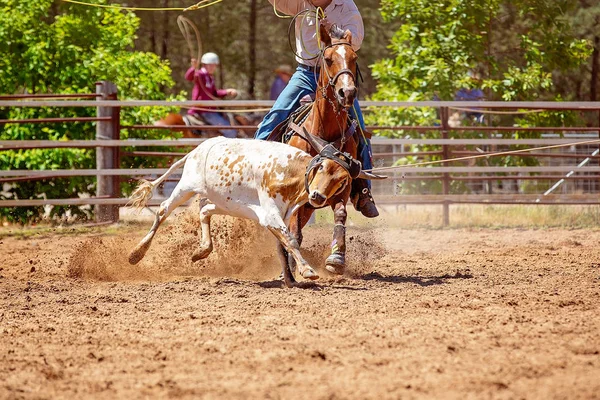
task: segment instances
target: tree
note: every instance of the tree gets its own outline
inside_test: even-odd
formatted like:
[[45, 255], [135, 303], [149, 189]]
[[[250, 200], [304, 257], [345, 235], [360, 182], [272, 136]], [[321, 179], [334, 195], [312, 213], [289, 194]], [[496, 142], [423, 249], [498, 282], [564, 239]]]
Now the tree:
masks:
[[[249, 0], [233, 2], [224, 1], [213, 6], [184, 14], [194, 22], [200, 30], [204, 52], [213, 51], [219, 55], [222, 62], [223, 85], [237, 88], [245, 98], [265, 99], [269, 97], [270, 86], [274, 78], [274, 69], [280, 64], [297, 64], [288, 43], [288, 29], [289, 19], [280, 19], [274, 15], [272, 5], [266, 0]], [[166, 32], [170, 32], [168, 39], [168, 50], [165, 57], [169, 60], [173, 70], [173, 77], [176, 82], [173, 92], [189, 89], [190, 85], [183, 77], [190, 64], [190, 55], [185, 42], [177, 27], [176, 21], [177, 13], [171, 12], [139, 12], [141, 23], [136, 46], [138, 50], [158, 52], [156, 43], [166, 42]], [[389, 24], [385, 24], [379, 11], [379, 0], [361, 0], [356, 2], [360, 9], [365, 24], [365, 40], [359, 53], [361, 69], [365, 80], [360, 92], [361, 99], [375, 91], [375, 82], [372, 78], [368, 66], [386, 55], [386, 45], [395, 30], [397, 23], [393, 21]], [[158, 7], [156, 0], [129, 0], [128, 5], [144, 7]], [[169, 0], [169, 7], [187, 7], [195, 1], [186, 0]]]
[[487, 90], [487, 99], [524, 100], [551, 97], [552, 73], [556, 70], [568, 70], [578, 66], [588, 58], [590, 51], [589, 41], [574, 38], [572, 28], [566, 18], [566, 12], [576, 4], [571, 0], [382, 0], [382, 14], [385, 20], [399, 20], [403, 24], [393, 37], [389, 47], [394, 55], [394, 59], [385, 59], [373, 66], [374, 76], [379, 80], [378, 91], [374, 99], [431, 99], [435, 96], [443, 100], [451, 100], [458, 89], [479, 86]]
[[[453, 100], [458, 90], [478, 88], [485, 90], [487, 100], [528, 100], [561, 98], [560, 94], [553, 91], [554, 80], [559, 74], [577, 68], [588, 59], [592, 49], [586, 39], [577, 39], [568, 17], [576, 5], [574, 0], [383, 0], [381, 10], [385, 21], [398, 21], [402, 24], [388, 45], [393, 57], [373, 64], [373, 75], [378, 81], [377, 92], [371, 97], [375, 100]], [[368, 121], [376, 125], [432, 125], [440, 122], [435, 109], [379, 109], [368, 115]], [[522, 126], [545, 123], [551, 126], [573, 123], [575, 115], [568, 113], [545, 113], [542, 115], [531, 114], [511, 121]], [[481, 161], [498, 165], [523, 165], [537, 161], [531, 158], [507, 157]], [[468, 133], [460, 133], [461, 137], [485, 137], [488, 133], [473, 131]], [[418, 135], [413, 132], [394, 131], [382, 133], [387, 136], [403, 135]], [[437, 132], [419, 132], [427, 137], [438, 136]], [[518, 137], [535, 136], [540, 134], [520, 132]], [[415, 157], [405, 159], [400, 162], [415, 161], [419, 153], [415, 148]], [[454, 187], [455, 192], [463, 192], [464, 188]], [[491, 124], [499, 123], [499, 117], [495, 117]], [[414, 185], [428, 186], [426, 182], [419, 182]]]
[[572, 25], [574, 33], [579, 37], [588, 40], [591, 44], [593, 48], [592, 54], [590, 58], [578, 68], [558, 74], [558, 78], [556, 84], [556, 90], [561, 93], [567, 99], [571, 99], [597, 101], [600, 97], [600, 89], [598, 85], [600, 84], [600, 3], [593, 0], [577, 0], [578, 6], [569, 11], [567, 18], [569, 23]]
[[[156, 55], [132, 50], [139, 19], [133, 13], [109, 9], [76, 6], [50, 0], [0, 0], [0, 93], [95, 93], [95, 81], [108, 80], [117, 83], [121, 98], [163, 99], [162, 86], [173, 86], [169, 65]], [[53, 169], [94, 168], [94, 150], [62, 149], [0, 151], [0, 169]], [[49, 198], [66, 198], [94, 192], [94, 178], [82, 177], [72, 179], [38, 180], [11, 184], [0, 193], [0, 198], [27, 199], [42, 194]], [[94, 139], [95, 127], [90, 123], [74, 124], [30, 124], [24, 125], [8, 124], [0, 129], [0, 140], [42, 139], [47, 140]], [[94, 116], [96, 109], [80, 108], [13, 108], [1, 111], [6, 117], [15, 118]], [[24, 223], [41, 217], [45, 211], [40, 207], [0, 208], [0, 217]], [[165, 110], [129, 109], [123, 111], [122, 120], [125, 124], [150, 122]], [[51, 214], [59, 216], [71, 213], [90, 216], [92, 212], [75, 207], [54, 207]], [[123, 131], [121, 137], [162, 137], [166, 133], [159, 131], [139, 132]]]

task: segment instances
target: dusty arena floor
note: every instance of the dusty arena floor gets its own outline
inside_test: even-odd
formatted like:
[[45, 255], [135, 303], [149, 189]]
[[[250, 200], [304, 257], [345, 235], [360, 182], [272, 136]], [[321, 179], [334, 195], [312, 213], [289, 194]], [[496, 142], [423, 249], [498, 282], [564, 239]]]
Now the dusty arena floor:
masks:
[[600, 230], [418, 230], [349, 228], [351, 264], [344, 278], [328, 276], [322, 267], [330, 235], [329, 228], [310, 228], [305, 232], [307, 257], [323, 276], [315, 283], [288, 290], [272, 279], [279, 273], [271, 239], [248, 224], [222, 220], [214, 225], [216, 252], [205, 262], [194, 266], [189, 259], [199, 239], [194, 233], [198, 222], [181, 215], [178, 221], [161, 230], [143, 263], [133, 269], [126, 262], [126, 254], [145, 233], [150, 224], [82, 232], [64, 230], [20, 237], [8, 235], [0, 239], [0, 398], [256, 398], [357, 399], [418, 398], [594, 399], [600, 396]]

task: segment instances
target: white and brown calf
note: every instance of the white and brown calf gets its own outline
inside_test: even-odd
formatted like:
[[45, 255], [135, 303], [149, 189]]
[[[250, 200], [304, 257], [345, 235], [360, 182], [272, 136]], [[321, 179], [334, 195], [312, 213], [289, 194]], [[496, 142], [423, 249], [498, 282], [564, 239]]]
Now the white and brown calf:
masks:
[[207, 140], [174, 164], [164, 175], [152, 182], [144, 181], [131, 196], [131, 204], [135, 207], [142, 208], [151, 197], [152, 189], [163, 181], [177, 169], [184, 165], [181, 179], [168, 199], [161, 204], [152, 227], [148, 233], [130, 254], [129, 263], [136, 264], [144, 257], [158, 228], [174, 209], [197, 194], [202, 198], [200, 214], [202, 237], [200, 248], [193, 255], [194, 261], [207, 257], [213, 249], [210, 227], [211, 215], [222, 214], [254, 220], [271, 231], [279, 241], [280, 259], [283, 265], [283, 276], [287, 286], [292, 286], [294, 279], [287, 262], [287, 253], [291, 254], [297, 262], [299, 273], [306, 279], [317, 279], [318, 275], [301, 256], [298, 243], [293, 239], [288, 230], [290, 219], [302, 205], [308, 203], [317, 208], [322, 207], [330, 197], [336, 194], [352, 181], [347, 170], [331, 159], [324, 159], [318, 166], [310, 171], [305, 182], [305, 175], [308, 166], [313, 157], [298, 149], [281, 143], [218, 137]]

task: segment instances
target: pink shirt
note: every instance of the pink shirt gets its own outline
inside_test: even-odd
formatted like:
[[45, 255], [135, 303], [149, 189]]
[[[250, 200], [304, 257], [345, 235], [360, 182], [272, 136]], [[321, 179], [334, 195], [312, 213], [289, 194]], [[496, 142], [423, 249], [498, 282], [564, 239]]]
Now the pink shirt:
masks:
[[[225, 97], [228, 92], [224, 89], [217, 89], [215, 85], [215, 81], [213, 76], [207, 72], [205, 68], [203, 67], [197, 70], [194, 69], [194, 67], [190, 67], [186, 73], [185, 78], [190, 81], [194, 81], [194, 85], [192, 95], [192, 100], [212, 100], [216, 97], [221, 98]], [[192, 114], [203, 111], [190, 109], [188, 113]], [[202, 87], [200, 83], [202, 83], [204, 87]], [[206, 109], [210, 107], [202, 107]]]

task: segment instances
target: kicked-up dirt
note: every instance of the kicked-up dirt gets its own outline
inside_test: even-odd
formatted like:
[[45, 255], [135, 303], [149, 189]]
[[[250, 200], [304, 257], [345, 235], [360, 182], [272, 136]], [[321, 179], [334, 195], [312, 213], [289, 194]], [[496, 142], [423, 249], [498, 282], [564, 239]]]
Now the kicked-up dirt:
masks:
[[161, 228], [145, 259], [135, 268], [126, 263], [127, 255], [151, 225], [65, 235], [60, 233], [0, 238], [0, 399], [77, 398], [290, 398], [331, 399], [463, 398], [592, 399], [600, 397], [600, 230], [417, 230], [348, 228], [350, 261], [345, 277], [329, 276], [323, 267], [332, 229], [318, 226], [305, 229], [304, 253], [322, 278], [289, 290], [274, 279], [279, 273], [273, 239], [247, 222], [223, 218], [214, 223], [215, 251], [207, 260], [194, 264], [189, 259], [199, 241], [195, 217], [182, 213], [172, 225]]

